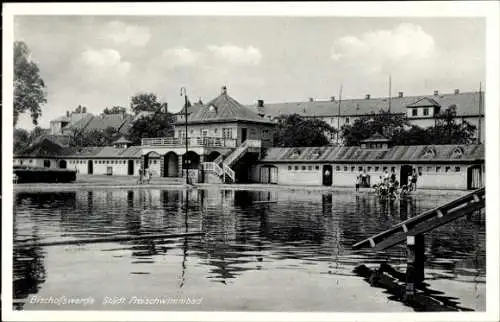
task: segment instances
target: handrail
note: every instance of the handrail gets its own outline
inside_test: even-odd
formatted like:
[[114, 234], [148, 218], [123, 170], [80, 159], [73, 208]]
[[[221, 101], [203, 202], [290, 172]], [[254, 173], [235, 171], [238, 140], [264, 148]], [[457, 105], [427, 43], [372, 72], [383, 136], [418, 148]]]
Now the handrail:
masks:
[[245, 141], [235, 150], [224, 160], [224, 164], [225, 164], [228, 166], [230, 166], [236, 162], [238, 158], [239, 157], [248, 149], [248, 145], [247, 141]]
[[223, 168], [225, 173], [230, 177], [233, 182], [235, 181], [235, 174], [234, 170], [233, 170], [228, 166], [225, 164], [223, 164]]
[[[485, 192], [485, 188], [481, 188], [471, 193], [456, 199], [448, 203], [425, 212], [415, 217], [410, 218], [397, 224], [390, 228], [378, 234], [372, 236], [353, 245], [354, 250], [367, 246], [381, 248], [387, 248], [398, 243], [401, 238], [397, 236], [402, 232], [407, 233], [417, 231], [421, 233], [422, 227], [417, 227], [427, 222], [436, 221], [432, 224], [427, 225], [430, 230], [437, 224], [441, 225], [468, 213], [484, 207]], [[392, 238], [395, 240], [389, 242]]]
[[223, 159], [223, 155], [221, 154], [214, 160], [213, 161], [214, 163], [218, 165], [222, 163]]
[[[236, 139], [232, 139], [216, 137], [189, 137], [187, 140], [188, 146], [195, 147], [221, 147], [236, 148]], [[184, 147], [186, 144], [186, 138], [170, 137], [164, 137], [162, 138], [144, 138], [140, 141], [142, 146], [151, 146]]]
[[213, 162], [203, 162], [202, 165], [202, 169], [206, 171], [211, 171], [215, 172], [218, 176], [221, 176], [223, 174], [223, 170], [220, 166]]

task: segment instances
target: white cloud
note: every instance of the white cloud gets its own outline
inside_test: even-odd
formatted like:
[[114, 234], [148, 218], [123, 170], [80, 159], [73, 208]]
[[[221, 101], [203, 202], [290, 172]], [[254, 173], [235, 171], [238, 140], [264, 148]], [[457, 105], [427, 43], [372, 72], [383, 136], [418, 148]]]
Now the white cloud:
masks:
[[433, 57], [437, 51], [433, 37], [425, 32], [422, 27], [414, 24], [407, 23], [403, 23], [390, 30], [379, 30], [365, 33], [359, 37], [355, 36], [348, 36], [337, 39], [333, 45], [331, 53], [331, 59], [339, 62], [356, 63], [364, 66], [367, 71], [376, 72], [389, 70], [401, 64], [411, 64], [426, 60]]
[[124, 76], [130, 71], [131, 67], [131, 63], [127, 61], [123, 61], [119, 52], [113, 49], [102, 49], [96, 50], [92, 49], [88, 49], [81, 53], [81, 60], [86, 68], [88, 68], [88, 71], [94, 74], [98, 73], [102, 75], [106, 74], [114, 76]]
[[260, 50], [252, 46], [247, 46], [246, 48], [230, 45], [221, 46], [209, 45], [207, 48], [209, 52], [213, 55], [213, 57], [221, 61], [227, 62], [232, 64], [244, 66], [249, 65], [257, 65], [261, 61], [262, 57]]
[[191, 50], [187, 48], [183, 47], [174, 47], [176, 48], [171, 48], [164, 51], [162, 55], [163, 63], [164, 64], [169, 67], [179, 67], [177, 66], [183, 67], [195, 65], [199, 61], [202, 56], [202, 54]]
[[124, 44], [136, 47], [144, 47], [148, 43], [151, 38], [151, 34], [149, 28], [145, 27], [137, 26], [126, 24], [120, 21], [113, 21], [106, 24], [104, 36], [106, 39], [111, 41], [118, 45]]

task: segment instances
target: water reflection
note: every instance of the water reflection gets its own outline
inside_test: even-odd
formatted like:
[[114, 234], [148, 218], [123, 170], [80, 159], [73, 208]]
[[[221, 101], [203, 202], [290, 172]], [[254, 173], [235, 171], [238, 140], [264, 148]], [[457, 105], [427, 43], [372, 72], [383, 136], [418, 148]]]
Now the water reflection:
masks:
[[[399, 222], [454, 198], [450, 197], [411, 196], [394, 200], [382, 200], [371, 194], [321, 193], [310, 191], [289, 191], [285, 190], [255, 191], [207, 189], [175, 190], [103, 190], [51, 193], [16, 193], [15, 203], [14, 242], [85, 238], [120, 235], [135, 236], [149, 234], [197, 231], [201, 229], [207, 235], [203, 238], [183, 238], [172, 240], [139, 240], [115, 243], [113, 247], [106, 246], [101, 250], [129, 259], [129, 264], [121, 262], [119, 269], [128, 269], [131, 274], [152, 274], [155, 265], [165, 265], [178, 259], [178, 264], [165, 266], [164, 273], [178, 276], [176, 288], [185, 288], [193, 271], [190, 267], [196, 262], [208, 270], [203, 278], [227, 288], [247, 271], [264, 270], [279, 274], [279, 269], [307, 270], [310, 265], [326, 264], [328, 274], [352, 276], [352, 268], [362, 263], [378, 263], [389, 261], [397, 266], [405, 263], [404, 249], [396, 247], [383, 254], [363, 253], [353, 254], [349, 248], [352, 244]], [[463, 219], [438, 229], [427, 235], [429, 278], [440, 278], [445, 275], [469, 271], [478, 281], [484, 277], [485, 255], [484, 221], [468, 221]], [[50, 267], [45, 268], [44, 247], [20, 250], [16, 248], [14, 258], [14, 297], [20, 301], [44, 287], [46, 270], [50, 273]]]

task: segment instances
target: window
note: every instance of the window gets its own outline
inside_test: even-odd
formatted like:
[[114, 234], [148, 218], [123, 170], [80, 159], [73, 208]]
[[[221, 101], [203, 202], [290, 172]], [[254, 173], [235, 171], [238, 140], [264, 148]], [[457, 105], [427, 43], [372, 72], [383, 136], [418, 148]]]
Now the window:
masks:
[[348, 171], [348, 167], [346, 166], [344, 166], [343, 171], [347, 172]]
[[379, 166], [376, 166], [375, 168], [375, 172], [378, 172], [380, 170]]
[[436, 173], [440, 172], [441, 171], [441, 167], [436, 167]]
[[312, 166], [310, 166], [312, 165], [308, 166], [308, 170], [312, 171], [310, 170], [312, 170]]
[[315, 166], [315, 170], [319, 170], [320, 169], [319, 166]]
[[33, 160], [30, 159], [29, 162], [31, 165], [33, 162]]
[[306, 170], [306, 166], [302, 166], [302, 169], [303, 171]]
[[153, 164], [157, 164], [157, 160], [153, 160]]
[[43, 161], [44, 167], [49, 168], [50, 166], [50, 160], [45, 160]]
[[208, 129], [201, 129], [200, 132], [201, 132], [201, 136], [203, 137], [207, 137], [208, 135]]
[[139, 164], [140, 162], [140, 160], [136, 160], [136, 164]]
[[106, 160], [106, 164], [109, 164], [111, 162], [108, 160]]
[[214, 130], [214, 133], [217, 133], [218, 131], [218, 129], [216, 127]]
[[351, 168], [351, 172], [355, 172], [355, 168], [353, 165]]
[[372, 168], [370, 165], [367, 169], [368, 172], [371, 172]]
[[422, 167], [418, 167], [418, 169], [417, 170], [419, 175], [421, 175], [423, 170], [422, 171]]
[[363, 171], [363, 167], [359, 166], [361, 167], [358, 167], [358, 171], [361, 171], [359, 172]]
[[445, 166], [445, 172], [449, 172], [451, 168], [452, 167], [447, 166], [446, 168]]
[[424, 116], [428, 116], [429, 114], [429, 108], [424, 108], [423, 113]]
[[395, 173], [396, 169], [395, 167], [391, 167], [391, 171], [394, 171]]
[[386, 171], [388, 168], [387, 167], [383, 167], [383, 171]]
[[426, 168], [426, 172], [431, 172], [432, 171], [432, 167], [427, 166], [429, 167]]
[[412, 111], [412, 116], [417, 116], [418, 114], [418, 110], [415, 108], [413, 108]]
[[336, 171], [339, 172], [341, 171], [341, 167], [337, 165], [336, 167]]
[[299, 167], [298, 166], [294, 166], [295, 171], [298, 171], [299, 169]]
[[290, 171], [292, 170], [292, 166], [289, 165], [288, 168], [289, 172]]
[[221, 129], [223, 130], [223, 138], [225, 138], [232, 139], [233, 137], [233, 132], [231, 128], [225, 128]]
[[455, 167], [455, 172], [460, 172], [461, 171], [460, 167]]
[[351, 123], [350, 122], [349, 117], [346, 117], [345, 122], [347, 124]]

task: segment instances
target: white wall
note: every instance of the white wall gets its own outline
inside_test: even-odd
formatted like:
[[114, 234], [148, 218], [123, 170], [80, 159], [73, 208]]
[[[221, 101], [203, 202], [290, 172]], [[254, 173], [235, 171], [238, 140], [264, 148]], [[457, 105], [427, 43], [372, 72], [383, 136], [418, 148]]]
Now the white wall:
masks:
[[[414, 164], [413, 167], [421, 170], [422, 175], [418, 177], [417, 184], [417, 188], [463, 190], [467, 189], [467, 168], [471, 165], [459, 164]], [[380, 176], [383, 176], [385, 166], [390, 174], [391, 168], [395, 168], [396, 175], [398, 182], [400, 179], [400, 173], [401, 165], [389, 164], [331, 164], [333, 169], [332, 180], [332, 186], [337, 187], [354, 187], [356, 178], [360, 174], [359, 167], [362, 167], [371, 178], [370, 184], [372, 185], [378, 182]], [[323, 164], [308, 164], [290, 163], [288, 164], [272, 164], [278, 167], [278, 184], [289, 185], [322, 185], [322, 176]], [[260, 168], [265, 164], [253, 166], [251, 172], [251, 180], [254, 182], [260, 182]], [[458, 166], [460, 172], [455, 172]], [[294, 169], [297, 165], [298, 170]], [[315, 168], [319, 165], [319, 169]], [[336, 167], [339, 166], [340, 170]]]

